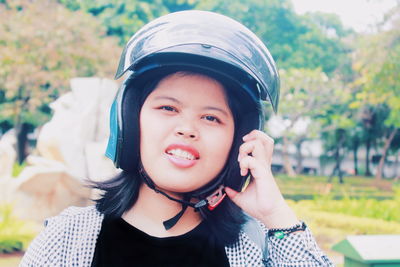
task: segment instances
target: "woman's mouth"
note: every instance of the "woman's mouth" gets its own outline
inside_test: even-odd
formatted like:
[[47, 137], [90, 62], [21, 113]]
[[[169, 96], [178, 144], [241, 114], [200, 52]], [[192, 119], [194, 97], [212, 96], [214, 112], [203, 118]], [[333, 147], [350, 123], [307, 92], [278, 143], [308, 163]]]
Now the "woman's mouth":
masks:
[[174, 144], [169, 146], [168, 147], [165, 152], [166, 152], [168, 158], [171, 163], [180, 168], [187, 168], [191, 167], [196, 164], [198, 159], [200, 158], [199, 156], [199, 152], [194, 148], [190, 146], [178, 144]]
[[167, 154], [180, 158], [185, 159], [191, 160], [195, 160], [196, 159], [194, 155], [186, 151], [179, 149], [173, 149], [168, 151], [167, 150]]

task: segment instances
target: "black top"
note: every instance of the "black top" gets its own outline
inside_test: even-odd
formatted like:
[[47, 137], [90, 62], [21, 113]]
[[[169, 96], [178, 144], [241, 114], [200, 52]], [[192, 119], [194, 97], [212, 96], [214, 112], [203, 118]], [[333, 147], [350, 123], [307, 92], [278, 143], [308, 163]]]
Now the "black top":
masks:
[[185, 234], [179, 236], [162, 238], [150, 236], [126, 222], [122, 218], [114, 219], [110, 219], [104, 218], [96, 245], [94, 256], [91, 267], [116, 266], [114, 267], [125, 266], [219, 266], [230, 266], [225, 251], [224, 245], [217, 243], [216, 239], [211, 233], [205, 222], [200, 223], [197, 227]]

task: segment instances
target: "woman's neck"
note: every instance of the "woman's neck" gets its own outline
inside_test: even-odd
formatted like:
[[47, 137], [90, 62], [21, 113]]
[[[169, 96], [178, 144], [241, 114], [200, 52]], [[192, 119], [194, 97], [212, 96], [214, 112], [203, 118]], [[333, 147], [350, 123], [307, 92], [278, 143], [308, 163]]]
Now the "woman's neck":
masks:
[[163, 222], [175, 216], [181, 211], [182, 207], [180, 203], [170, 200], [161, 194], [157, 193], [144, 184], [142, 184], [139, 190], [139, 195], [137, 200], [133, 207], [123, 214], [122, 218], [130, 224], [142, 231], [150, 235], [160, 237], [164, 237], [181, 235], [188, 232], [197, 226], [202, 220], [201, 215], [190, 207], [188, 207], [183, 215], [176, 224], [170, 230], [165, 230]]

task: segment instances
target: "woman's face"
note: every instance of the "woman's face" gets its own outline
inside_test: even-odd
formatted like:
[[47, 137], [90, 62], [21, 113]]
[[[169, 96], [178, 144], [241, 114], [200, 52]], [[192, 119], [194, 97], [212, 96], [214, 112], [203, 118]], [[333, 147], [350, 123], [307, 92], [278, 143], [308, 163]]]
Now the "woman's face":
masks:
[[164, 78], [147, 98], [142, 107], [140, 115], [140, 151], [142, 163], [146, 172], [158, 187], [169, 192], [188, 192], [198, 189], [215, 178], [223, 168], [227, 160], [233, 140], [234, 132], [234, 122], [232, 114], [225, 97], [223, 86], [217, 81], [204, 75], [189, 73], [175, 73]]

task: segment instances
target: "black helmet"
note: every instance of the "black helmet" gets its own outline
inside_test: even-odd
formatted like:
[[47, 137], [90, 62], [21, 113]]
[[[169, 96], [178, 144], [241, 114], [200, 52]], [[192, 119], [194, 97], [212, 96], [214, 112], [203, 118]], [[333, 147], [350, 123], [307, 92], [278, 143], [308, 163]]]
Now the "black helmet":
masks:
[[[235, 79], [241, 83], [234, 74], [243, 73], [249, 79], [255, 82], [255, 87], [247, 92], [256, 100], [269, 100], [275, 112], [277, 111], [279, 99], [279, 78], [275, 63], [267, 48], [257, 36], [242, 24], [228, 17], [211, 12], [194, 10], [173, 13], [163, 16], [149, 23], [131, 37], [123, 51], [115, 78], [119, 78], [128, 70], [132, 71], [132, 75], [138, 76], [151, 69], [169, 66], [189, 66], [207, 69], [217, 72]], [[220, 69], [216, 68], [212, 63], [218, 63], [232, 70]]]
[[[162, 73], [186, 70], [204, 73], [225, 81], [239, 89], [246, 100], [240, 100], [248, 106], [255, 106], [252, 121], [240, 134], [246, 134], [247, 128], [258, 129], [262, 127], [263, 116], [261, 106], [261, 100], [269, 100], [275, 113], [278, 107], [279, 95], [279, 79], [274, 60], [261, 40], [247, 28], [235, 20], [219, 14], [205, 11], [182, 11], [163, 16], [149, 23], [131, 37], [123, 51], [115, 78], [119, 78], [125, 73], [129, 74], [119, 91], [111, 109], [110, 120], [110, 126], [111, 130], [106, 155], [113, 160], [116, 166], [126, 170], [138, 169], [139, 149], [132, 149], [139, 146], [138, 130], [131, 129], [138, 126], [127, 125], [125, 115], [129, 109], [128, 102], [130, 88], [137, 90], [147, 80], [153, 79], [155, 75]], [[224, 181], [213, 181], [213, 183], [206, 186], [206, 190], [201, 190], [203, 193], [218, 188]], [[243, 178], [237, 177], [233, 183], [228, 185], [235, 189], [240, 189], [243, 183]], [[239, 143], [232, 151], [237, 153]], [[240, 176], [239, 171], [235, 176]]]

